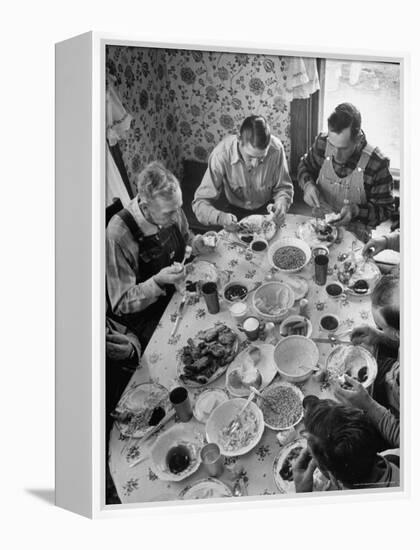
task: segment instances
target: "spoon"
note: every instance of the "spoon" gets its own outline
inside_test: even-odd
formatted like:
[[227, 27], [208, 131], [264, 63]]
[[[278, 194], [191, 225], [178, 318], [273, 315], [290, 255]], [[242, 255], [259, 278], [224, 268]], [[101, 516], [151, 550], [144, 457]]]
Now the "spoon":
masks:
[[182, 261], [180, 264], [181, 267], [183, 267], [185, 263], [185, 261], [189, 259], [191, 257], [192, 251], [192, 247], [188, 245], [185, 248], [184, 256]]
[[277, 413], [279, 412], [267, 398], [258, 390], [255, 387], [251, 386], [250, 385], [250, 390], [253, 392], [265, 402], [266, 402], [271, 409], [275, 412]]

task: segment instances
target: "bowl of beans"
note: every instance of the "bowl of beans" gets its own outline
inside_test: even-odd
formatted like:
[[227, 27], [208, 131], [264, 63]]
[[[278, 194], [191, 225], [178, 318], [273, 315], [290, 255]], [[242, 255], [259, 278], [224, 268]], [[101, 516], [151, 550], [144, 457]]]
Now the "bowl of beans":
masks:
[[290, 237], [285, 237], [280, 239], [270, 246], [268, 255], [270, 263], [274, 268], [282, 272], [289, 273], [294, 273], [303, 269], [309, 263], [311, 256], [311, 250], [308, 244], [301, 239]]

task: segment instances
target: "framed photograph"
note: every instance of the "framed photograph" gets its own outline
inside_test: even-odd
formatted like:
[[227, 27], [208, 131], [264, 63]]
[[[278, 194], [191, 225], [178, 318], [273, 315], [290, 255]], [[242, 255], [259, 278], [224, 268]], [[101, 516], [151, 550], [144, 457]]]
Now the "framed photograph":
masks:
[[395, 54], [312, 51], [276, 46], [160, 44], [90, 33], [56, 44], [56, 267], [57, 278], [56, 379], [56, 504], [92, 518], [150, 506], [235, 505], [250, 501], [281, 502], [291, 498], [397, 498], [407, 490], [405, 376], [400, 375], [403, 314], [400, 274], [404, 272], [402, 245], [406, 188], [404, 141], [406, 56]]

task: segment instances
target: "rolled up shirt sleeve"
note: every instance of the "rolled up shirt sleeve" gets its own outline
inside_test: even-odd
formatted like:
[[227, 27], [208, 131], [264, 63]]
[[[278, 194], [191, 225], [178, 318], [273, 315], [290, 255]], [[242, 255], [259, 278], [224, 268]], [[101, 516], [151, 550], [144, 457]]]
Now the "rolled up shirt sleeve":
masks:
[[223, 185], [224, 172], [223, 163], [219, 158], [218, 154], [214, 151], [209, 157], [208, 166], [201, 183], [197, 189], [192, 204], [192, 208], [199, 222], [205, 225], [217, 225], [219, 222], [219, 214], [222, 212], [212, 205], [212, 201], [217, 200], [220, 196]]
[[139, 312], [143, 310], [156, 301], [158, 297], [165, 294], [165, 291], [156, 283], [152, 277], [141, 283], [136, 283], [136, 275], [134, 267], [133, 258], [121, 248], [118, 242], [111, 239], [107, 239], [107, 290], [111, 308], [114, 314], [121, 315]]
[[294, 190], [293, 185], [289, 173], [287, 161], [283, 146], [282, 145], [279, 153], [278, 168], [276, 176], [276, 181], [272, 190], [272, 197], [276, 206], [280, 203], [286, 203], [288, 209], [293, 202]]

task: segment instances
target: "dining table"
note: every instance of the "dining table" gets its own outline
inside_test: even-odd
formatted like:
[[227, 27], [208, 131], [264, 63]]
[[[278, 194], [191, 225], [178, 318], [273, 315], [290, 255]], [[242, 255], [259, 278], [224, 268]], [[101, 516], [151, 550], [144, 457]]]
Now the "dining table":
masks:
[[[312, 325], [312, 339], [324, 339], [323, 343], [317, 343], [319, 351], [319, 366], [324, 366], [327, 358], [335, 344], [327, 339], [329, 335], [320, 326], [320, 317], [329, 313], [338, 317], [340, 322], [339, 333], [346, 331], [348, 341], [351, 329], [360, 325], [374, 325], [370, 296], [346, 293], [338, 299], [329, 296], [326, 292], [326, 285], [317, 285], [314, 279], [314, 267], [313, 258], [299, 273], [286, 275], [272, 267], [267, 251], [255, 253], [240, 245], [232, 234], [221, 231], [214, 252], [198, 257], [193, 261], [204, 260], [214, 265], [219, 275], [219, 281], [245, 281], [250, 291], [248, 299], [251, 310], [251, 293], [266, 281], [276, 280], [286, 282], [295, 276], [303, 277], [308, 283], [306, 314]], [[168, 305], [125, 391], [129, 391], [142, 383], [157, 382], [169, 390], [180, 385], [179, 372], [179, 357], [183, 346], [201, 330], [209, 329], [217, 322], [221, 322], [237, 331], [237, 325], [229, 310], [229, 305], [221, 296], [219, 312], [214, 314], [208, 312], [204, 299], [199, 293], [189, 293], [181, 318], [177, 322], [177, 314], [183, 293], [176, 291]], [[163, 502], [181, 499], [184, 491], [197, 481], [209, 477], [202, 464], [190, 477], [181, 481], [164, 481], [157, 476], [151, 463], [150, 450], [158, 437], [178, 420], [175, 416], [145, 441], [121, 434], [115, 422], [110, 434], [108, 457], [109, 468], [118, 496], [122, 503]], [[234, 497], [272, 495], [280, 493], [275, 481], [273, 472], [275, 461], [284, 444], [278, 432], [265, 427], [262, 437], [256, 446], [245, 455], [224, 457], [225, 468], [220, 480], [232, 489], [240, 479], [241, 490], [234, 493]], [[327, 283], [337, 281], [337, 264], [339, 255], [363, 247], [362, 243], [350, 232], [341, 229], [338, 240], [329, 246], [329, 258]], [[330, 384], [320, 383], [314, 374], [298, 386], [304, 395], [312, 394], [322, 398], [334, 398]], [[307, 216], [288, 214], [284, 225], [278, 229], [270, 244], [281, 237], [295, 237], [298, 227], [308, 220]], [[209, 388], [226, 388], [226, 375], [224, 374], [210, 384], [196, 388], [188, 388], [192, 404], [201, 392]], [[280, 337], [278, 323], [270, 334], [270, 343], [274, 345]], [[193, 417], [186, 425], [190, 424], [192, 430], [203, 430], [204, 426]], [[250, 345], [243, 332], [239, 332], [240, 351]], [[288, 313], [299, 313], [299, 299]], [[263, 343], [267, 333], [261, 333], [258, 341], [252, 344]], [[282, 379], [279, 372], [274, 380]], [[178, 323], [176, 332], [172, 329]]]

